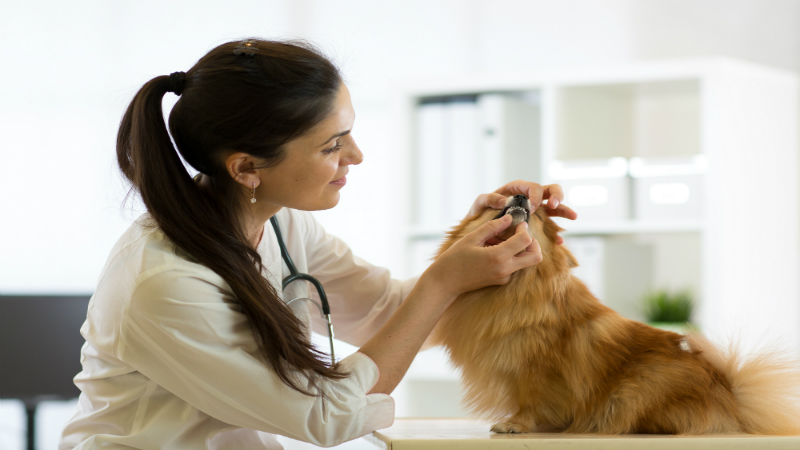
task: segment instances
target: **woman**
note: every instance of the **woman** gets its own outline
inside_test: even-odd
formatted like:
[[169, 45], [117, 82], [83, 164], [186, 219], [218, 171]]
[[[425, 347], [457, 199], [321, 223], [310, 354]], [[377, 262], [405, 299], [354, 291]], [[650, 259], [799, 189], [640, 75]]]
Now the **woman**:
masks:
[[[82, 351], [83, 370], [74, 380], [82, 391], [77, 412], [64, 431], [60, 449], [131, 449], [280, 448], [274, 433], [324, 446], [332, 446], [391, 425], [395, 406], [390, 396], [443, 311], [462, 292], [507, 281], [514, 271], [541, 261], [540, 251], [521, 225], [510, 240], [491, 246], [485, 243], [510, 225], [506, 217], [489, 223], [448, 250], [417, 280], [401, 282], [352, 255], [345, 243], [327, 234], [308, 212], [336, 206], [349, 166], [363, 160], [350, 132], [355, 118], [348, 92], [336, 67], [306, 44], [252, 40], [222, 44], [207, 54], [191, 70], [153, 78], [135, 96], [121, 122], [117, 145], [119, 167], [143, 200], [149, 212], [138, 218], [112, 249], [81, 330], [87, 341]], [[281, 292], [283, 269], [275, 232], [266, 222], [275, 215], [298, 270], [316, 276], [326, 288], [340, 338], [360, 347], [360, 351], [332, 365], [310, 344], [309, 329], [325, 330], [323, 322], [313, 318], [305, 301], [284, 305], [283, 298], [308, 297], [307, 283], [296, 283]], [[538, 206], [546, 197], [552, 214], [574, 216], [570, 209], [558, 204], [563, 198], [559, 187], [516, 182], [477, 199], [470, 214], [488, 207], [501, 207], [507, 193], [524, 193]], [[168, 118], [177, 153], [162, 118], [161, 101], [167, 91], [181, 96]], [[201, 173], [193, 179], [186, 171], [180, 157]]]

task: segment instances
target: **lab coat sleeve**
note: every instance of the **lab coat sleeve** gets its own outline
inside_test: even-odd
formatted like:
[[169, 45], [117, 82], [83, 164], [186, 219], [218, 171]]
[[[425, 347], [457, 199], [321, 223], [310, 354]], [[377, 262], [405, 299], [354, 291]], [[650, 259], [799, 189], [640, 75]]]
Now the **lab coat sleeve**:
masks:
[[[402, 281], [392, 278], [388, 269], [372, 265], [355, 255], [349, 247], [340, 239], [327, 233], [311, 214], [306, 212], [298, 212], [304, 215], [309, 274], [319, 279], [323, 286], [330, 304], [332, 318], [335, 328], [335, 338], [359, 347], [368, 341], [386, 322], [413, 288], [419, 277]], [[312, 330], [323, 335], [327, 335], [327, 322], [313, 314]], [[312, 298], [318, 298], [314, 289], [310, 288]]]
[[286, 386], [261, 358], [247, 320], [222, 279], [206, 268], [201, 277], [195, 271], [177, 267], [152, 274], [145, 272], [134, 288], [130, 302], [125, 308], [117, 351], [119, 358], [156, 383], [212, 417], [233, 425], [277, 434], [323, 446], [332, 446], [392, 425], [395, 405], [391, 397], [383, 394], [367, 394], [380, 377], [378, 366], [364, 354], [356, 353], [342, 360], [340, 365], [352, 375], [342, 380], [323, 380], [320, 384], [328, 398], [307, 396]]

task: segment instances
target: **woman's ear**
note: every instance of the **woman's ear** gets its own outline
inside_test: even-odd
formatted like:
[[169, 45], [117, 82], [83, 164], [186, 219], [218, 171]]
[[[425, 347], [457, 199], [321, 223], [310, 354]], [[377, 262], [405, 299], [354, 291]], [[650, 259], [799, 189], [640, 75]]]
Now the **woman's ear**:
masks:
[[231, 177], [237, 182], [249, 189], [256, 187], [260, 184], [260, 180], [258, 172], [259, 161], [252, 155], [242, 152], [233, 152], [225, 159], [225, 167]]

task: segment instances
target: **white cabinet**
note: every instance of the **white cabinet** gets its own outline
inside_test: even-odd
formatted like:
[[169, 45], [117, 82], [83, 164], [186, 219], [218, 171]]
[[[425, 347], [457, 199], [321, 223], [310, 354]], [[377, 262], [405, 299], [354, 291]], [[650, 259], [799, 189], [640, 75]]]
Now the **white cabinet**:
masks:
[[[431, 256], [446, 230], [458, 223], [474, 197], [518, 177], [547, 184], [553, 181], [547, 169], [555, 161], [579, 165], [584, 161], [617, 158], [652, 165], [653, 161], [704, 161], [703, 173], [688, 180], [655, 183], [656, 197], [677, 202], [677, 183], [690, 187], [696, 210], [661, 214], [666, 208], [637, 215], [635, 203], [636, 178], [627, 197], [614, 199], [632, 206], [628, 218], [560, 221], [568, 236], [592, 236], [649, 247], [650, 263], [650, 287], [693, 290], [697, 304], [693, 320], [712, 338], [738, 337], [745, 347], [763, 337], [800, 350], [800, 259], [798, 255], [798, 79], [793, 73], [725, 58], [644, 62], [607, 66], [479, 76], [408, 84], [399, 95], [397, 123], [404, 125], [399, 134], [411, 136], [404, 145], [412, 156], [409, 178], [413, 192], [406, 216], [407, 274], [427, 266], [419, 255]], [[458, 103], [471, 110], [458, 123], [474, 123], [455, 132], [454, 121], [440, 132], [425, 128], [440, 118], [426, 119], [426, 108], [451, 109]], [[453, 132], [436, 147], [426, 136], [445, 135]], [[622, 268], [616, 264], [604, 267], [603, 273], [613, 274]], [[624, 283], [624, 277], [617, 277], [615, 283]]]

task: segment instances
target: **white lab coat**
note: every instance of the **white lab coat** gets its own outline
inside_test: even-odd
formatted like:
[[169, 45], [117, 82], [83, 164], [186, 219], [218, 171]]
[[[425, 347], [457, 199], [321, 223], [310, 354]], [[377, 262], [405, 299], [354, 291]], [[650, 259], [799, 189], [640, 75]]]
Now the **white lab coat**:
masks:
[[[340, 361], [352, 377], [322, 383], [329, 400], [303, 395], [286, 386], [260, 357], [252, 333], [225, 280], [174, 245], [159, 229], [142, 225], [151, 218], [145, 213], [127, 230], [115, 245], [103, 270], [81, 331], [86, 340], [81, 353], [82, 370], [74, 379], [81, 392], [76, 413], [64, 429], [59, 449], [281, 449], [274, 433], [322, 446], [336, 445], [391, 425], [394, 418], [394, 400], [386, 394], [367, 394], [379, 379], [379, 369], [368, 356], [358, 352]], [[316, 276], [325, 287], [331, 307], [337, 338], [360, 347], [387, 321], [417, 280], [393, 281], [388, 270], [370, 265], [354, 255], [342, 241], [326, 233], [308, 212], [283, 209], [277, 215], [287, 247], [299, 271]], [[267, 223], [259, 248], [269, 281], [281, 292], [281, 279], [288, 274], [272, 227]], [[327, 335], [327, 329], [315, 306], [299, 301], [292, 303], [293, 312], [316, 331]], [[308, 283], [295, 281], [284, 294], [284, 298], [308, 297]]]

